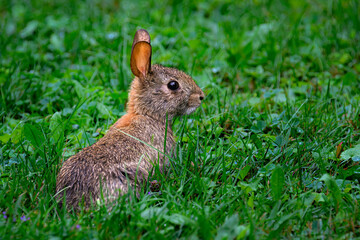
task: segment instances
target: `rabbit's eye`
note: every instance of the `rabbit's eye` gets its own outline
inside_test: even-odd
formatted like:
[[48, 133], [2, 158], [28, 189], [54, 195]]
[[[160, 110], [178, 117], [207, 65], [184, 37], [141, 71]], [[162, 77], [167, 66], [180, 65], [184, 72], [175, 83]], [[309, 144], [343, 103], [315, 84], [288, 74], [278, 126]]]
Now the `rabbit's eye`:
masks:
[[177, 90], [179, 87], [179, 83], [176, 81], [170, 81], [167, 86], [169, 86], [167, 87], [171, 90]]

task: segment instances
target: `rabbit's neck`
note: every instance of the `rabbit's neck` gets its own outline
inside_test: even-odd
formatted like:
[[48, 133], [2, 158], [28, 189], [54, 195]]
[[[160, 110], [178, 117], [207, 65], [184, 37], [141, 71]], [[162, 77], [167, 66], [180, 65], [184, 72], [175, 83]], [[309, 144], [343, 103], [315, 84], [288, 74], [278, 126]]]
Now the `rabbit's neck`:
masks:
[[156, 104], [155, 100], [151, 98], [153, 97], [146, 94], [149, 93], [143, 90], [139, 79], [135, 78], [132, 84], [131, 89], [129, 95], [129, 100], [127, 106], [127, 113], [130, 114], [140, 115], [142, 116], [149, 117], [161, 123], [161, 124], [170, 126], [174, 116], [165, 112], [160, 106]]
[[150, 111], [149, 111], [145, 108], [140, 108], [131, 109], [129, 106], [128, 109], [127, 114], [130, 115], [134, 116], [135, 115], [142, 116], [146, 118], [149, 118], [156, 121], [157, 122], [161, 124], [159, 125], [167, 125], [171, 130], [172, 122], [172, 117], [164, 116], [156, 114], [154, 114]]
[[135, 123], [135, 125], [151, 126], [151, 128], [153, 128], [157, 126], [161, 129], [166, 129], [166, 125], [167, 127], [168, 134], [172, 136], [172, 133], [171, 122], [165, 123], [160, 122], [160, 121], [149, 116], [136, 114], [127, 112], [128, 113], [121, 117], [113, 126], [114, 128], [119, 129], [127, 129], [131, 124], [133, 128]]

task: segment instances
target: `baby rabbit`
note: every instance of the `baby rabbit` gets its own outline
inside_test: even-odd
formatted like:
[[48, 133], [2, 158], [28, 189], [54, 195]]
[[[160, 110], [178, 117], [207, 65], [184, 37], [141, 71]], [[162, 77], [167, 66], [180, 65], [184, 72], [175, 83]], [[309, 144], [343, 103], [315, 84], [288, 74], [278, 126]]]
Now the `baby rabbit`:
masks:
[[147, 179], [152, 168], [157, 164], [161, 170], [166, 164], [166, 158], [162, 152], [171, 155], [175, 145], [171, 124], [172, 119], [176, 116], [193, 113], [199, 106], [204, 97], [204, 93], [190, 76], [179, 70], [158, 65], [151, 66], [151, 60], [152, 48], [150, 44], [150, 35], [146, 30], [140, 29], [136, 33], [133, 41], [130, 64], [132, 72], [135, 76], [131, 86], [127, 108], [127, 113], [112, 126], [103, 138], [65, 161], [57, 177], [56, 192], [60, 206], [65, 195], [67, 208], [79, 209], [79, 204], [83, 202], [86, 208], [103, 197], [108, 202], [118, 198], [118, 196], [126, 193], [129, 187], [139, 187]]

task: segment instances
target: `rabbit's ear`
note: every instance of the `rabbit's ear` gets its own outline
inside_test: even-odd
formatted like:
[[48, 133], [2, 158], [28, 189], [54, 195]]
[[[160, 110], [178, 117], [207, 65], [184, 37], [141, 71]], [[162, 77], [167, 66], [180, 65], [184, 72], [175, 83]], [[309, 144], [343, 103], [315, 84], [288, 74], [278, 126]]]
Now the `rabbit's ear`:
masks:
[[150, 43], [150, 37], [149, 33], [145, 30], [143, 29], [139, 29], [136, 33], [134, 37], [132, 48], [131, 57], [130, 63], [131, 69], [134, 75], [142, 79], [146, 77], [146, 75], [150, 72], [151, 68], [151, 59], [152, 49]]

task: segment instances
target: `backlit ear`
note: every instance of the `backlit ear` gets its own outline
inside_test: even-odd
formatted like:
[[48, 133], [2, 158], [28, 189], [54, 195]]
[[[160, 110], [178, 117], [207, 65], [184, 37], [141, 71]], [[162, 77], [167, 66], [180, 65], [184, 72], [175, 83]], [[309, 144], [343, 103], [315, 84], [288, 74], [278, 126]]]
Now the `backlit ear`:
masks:
[[151, 69], [151, 57], [152, 51], [150, 43], [150, 37], [149, 33], [145, 30], [143, 29], [139, 29], [136, 33], [134, 37], [132, 48], [131, 57], [130, 63], [131, 69], [134, 75], [142, 79], [144, 79]]

